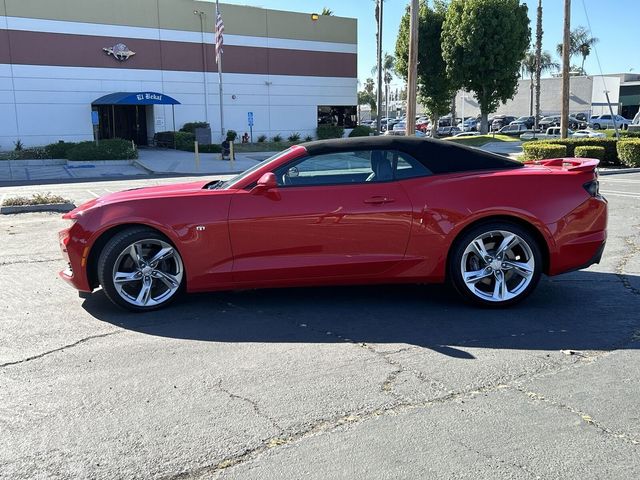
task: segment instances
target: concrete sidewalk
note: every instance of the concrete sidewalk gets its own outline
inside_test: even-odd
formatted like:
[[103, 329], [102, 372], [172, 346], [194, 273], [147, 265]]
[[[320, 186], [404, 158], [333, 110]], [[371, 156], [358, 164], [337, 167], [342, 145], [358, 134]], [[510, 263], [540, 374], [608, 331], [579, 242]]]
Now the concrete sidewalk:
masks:
[[134, 164], [150, 173], [157, 174], [222, 174], [239, 173], [272, 156], [275, 152], [238, 153], [234, 161], [220, 159], [220, 153], [201, 153], [199, 166], [196, 162], [195, 153], [176, 150], [162, 149], [140, 149], [139, 157]]
[[183, 175], [187, 174], [198, 175], [239, 173], [253, 166], [257, 163], [273, 155], [276, 152], [261, 152], [238, 154], [235, 161], [219, 160], [219, 154], [200, 154], [200, 164], [196, 166], [195, 157], [192, 152], [158, 149], [140, 149], [138, 160], [92, 161], [40, 160], [12, 160], [0, 161], [0, 183], [32, 182], [37, 181], [62, 181], [80, 179], [97, 179], [133, 177], [143, 177], [153, 175]]

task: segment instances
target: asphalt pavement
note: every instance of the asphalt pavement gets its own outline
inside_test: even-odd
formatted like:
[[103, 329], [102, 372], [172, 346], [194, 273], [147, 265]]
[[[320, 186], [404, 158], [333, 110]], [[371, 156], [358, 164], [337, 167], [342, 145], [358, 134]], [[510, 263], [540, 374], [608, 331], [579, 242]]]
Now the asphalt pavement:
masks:
[[[521, 305], [506, 310], [478, 309], [463, 304], [447, 287], [414, 285], [238, 291], [191, 295], [163, 311], [135, 315], [114, 308], [100, 291], [84, 300], [56, 276], [64, 266], [57, 246], [57, 231], [66, 224], [57, 214], [0, 215], [0, 478], [123, 478], [210, 479], [355, 478], [640, 479], [640, 314], [640, 173], [601, 177], [601, 189], [610, 201], [609, 241], [601, 264], [585, 270], [542, 280], [536, 292]], [[165, 178], [50, 185], [46, 189], [80, 202], [111, 191], [174, 181]], [[36, 192], [38, 186], [0, 187], [0, 196]]]

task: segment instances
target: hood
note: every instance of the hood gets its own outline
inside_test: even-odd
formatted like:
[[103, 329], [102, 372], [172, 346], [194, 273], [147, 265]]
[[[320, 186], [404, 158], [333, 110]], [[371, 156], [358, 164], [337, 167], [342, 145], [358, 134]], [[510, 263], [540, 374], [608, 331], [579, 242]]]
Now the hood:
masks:
[[[126, 201], [155, 198], [164, 198], [180, 196], [184, 196], [201, 192], [204, 187], [212, 181], [210, 180], [202, 180], [200, 181], [139, 188], [131, 189], [113, 193], [91, 200], [81, 205], [72, 211], [64, 215], [63, 218], [73, 219], [80, 215], [85, 211], [93, 207], [107, 205]], [[218, 192], [223, 194], [226, 190], [207, 190], [211, 194]]]

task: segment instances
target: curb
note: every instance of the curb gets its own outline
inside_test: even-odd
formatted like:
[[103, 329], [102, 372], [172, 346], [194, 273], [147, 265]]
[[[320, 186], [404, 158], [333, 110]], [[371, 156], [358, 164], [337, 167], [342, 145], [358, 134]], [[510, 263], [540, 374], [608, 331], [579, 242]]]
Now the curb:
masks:
[[14, 214], [23, 213], [46, 212], [66, 213], [76, 208], [75, 204], [71, 203], [61, 203], [59, 204], [24, 205], [12, 206], [4, 206], [0, 207], [0, 214]]
[[140, 168], [150, 174], [155, 174], [159, 173], [151, 169], [136, 159], [136, 160], [133, 161], [133, 165], [139, 168]]
[[640, 168], [626, 168], [622, 169], [600, 170], [598, 172], [600, 176], [609, 175], [613, 175], [631, 173], [636, 173], [640, 172]]

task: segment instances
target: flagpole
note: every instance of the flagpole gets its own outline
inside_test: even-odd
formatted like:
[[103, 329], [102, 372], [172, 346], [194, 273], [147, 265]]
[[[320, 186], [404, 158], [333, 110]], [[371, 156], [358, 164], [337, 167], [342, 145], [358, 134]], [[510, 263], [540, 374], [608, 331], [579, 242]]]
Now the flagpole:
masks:
[[[222, 69], [222, 51], [218, 52], [217, 51], [216, 62], [218, 67], [219, 81], [219, 94], [220, 116], [220, 127], [221, 141], [225, 140], [224, 120], [223, 107], [223, 92]], [[219, 8], [219, 4], [218, 0], [216, 0], [216, 46], [218, 41], [217, 35], [219, 35], [217, 23], [218, 23]]]

